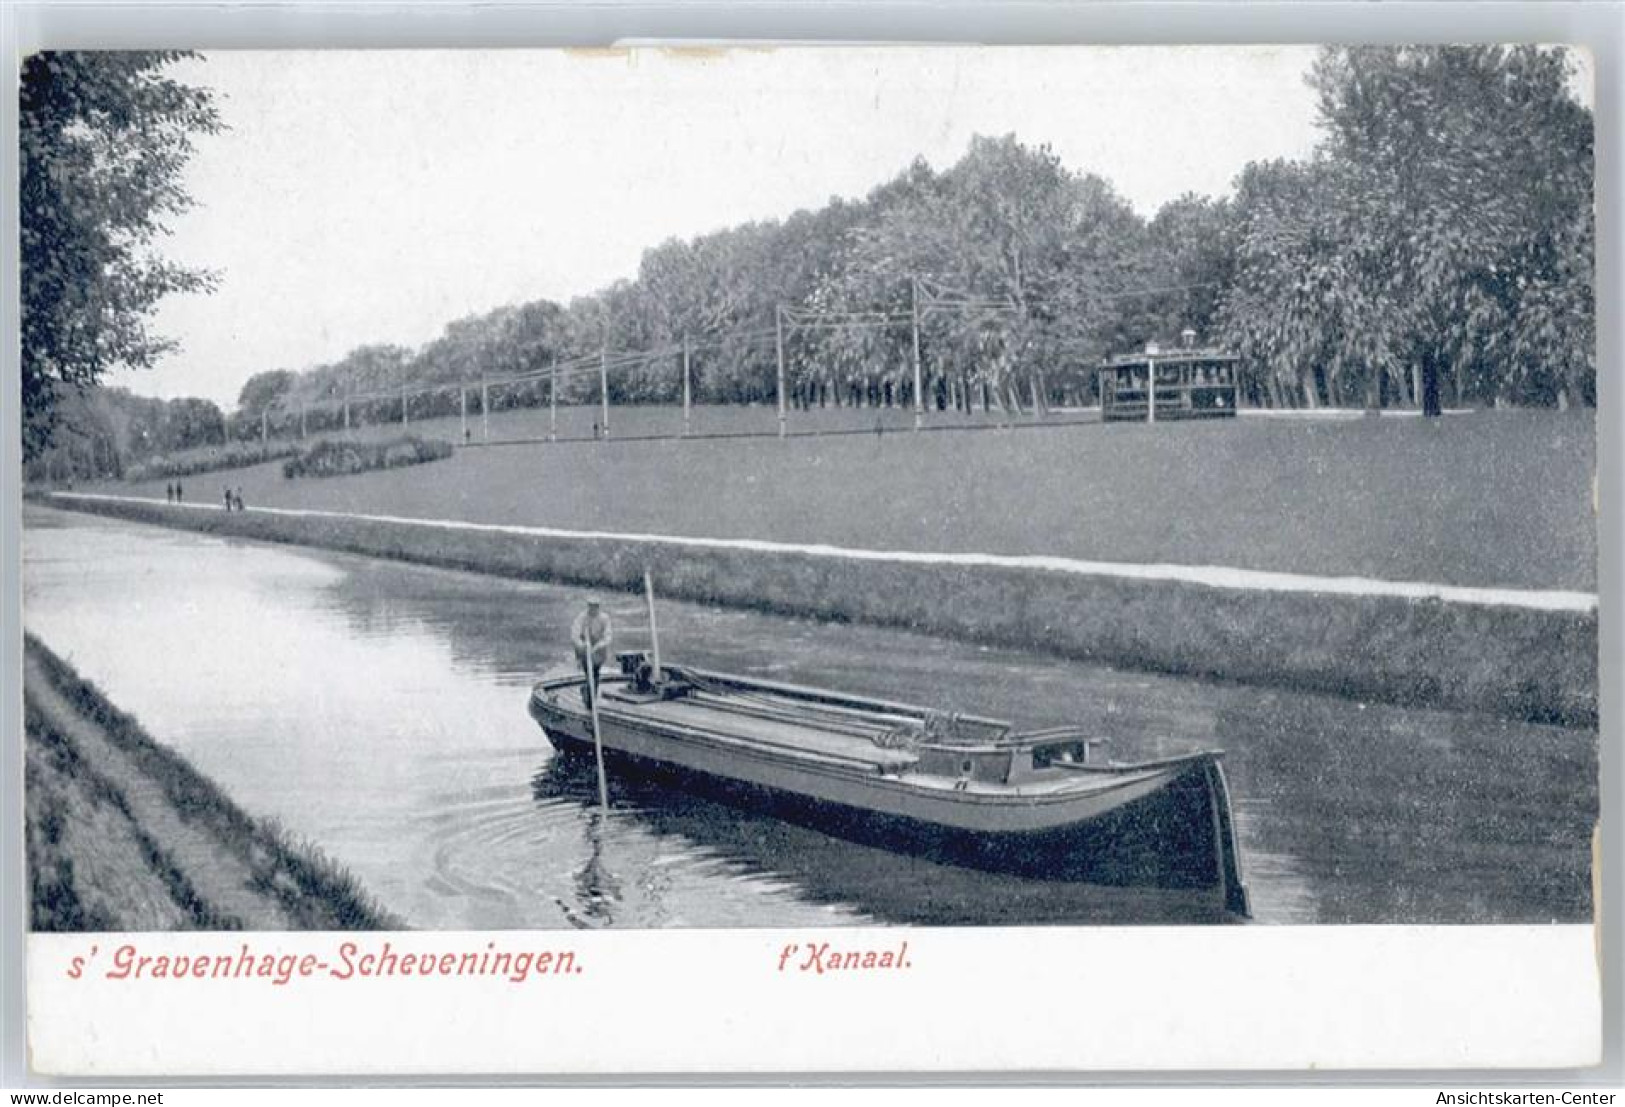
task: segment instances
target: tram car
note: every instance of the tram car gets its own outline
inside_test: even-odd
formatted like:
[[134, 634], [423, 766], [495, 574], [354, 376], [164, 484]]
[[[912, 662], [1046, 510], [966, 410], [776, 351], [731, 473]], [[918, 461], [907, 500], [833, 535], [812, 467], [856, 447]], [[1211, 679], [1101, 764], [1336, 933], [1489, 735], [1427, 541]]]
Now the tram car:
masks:
[[1235, 417], [1238, 403], [1237, 356], [1217, 349], [1188, 347], [1163, 351], [1151, 343], [1143, 352], [1107, 359], [1098, 371], [1099, 389], [1103, 422], [1124, 421], [1156, 422], [1167, 420]]

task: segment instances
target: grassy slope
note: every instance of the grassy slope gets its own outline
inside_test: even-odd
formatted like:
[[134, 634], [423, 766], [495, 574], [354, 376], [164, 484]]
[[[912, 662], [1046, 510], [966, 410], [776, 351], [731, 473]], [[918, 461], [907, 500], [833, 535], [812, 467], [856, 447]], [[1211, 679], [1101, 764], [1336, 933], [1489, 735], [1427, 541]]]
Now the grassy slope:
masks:
[[[318, 482], [284, 480], [275, 465], [231, 475], [251, 504], [609, 530], [832, 543], [874, 548], [1058, 555], [1132, 562], [1168, 562], [1490, 586], [1594, 589], [1596, 542], [1592, 506], [1594, 412], [1479, 412], [1432, 422], [1403, 418], [1335, 422], [1261, 419], [1168, 425], [1081, 425], [1035, 430], [728, 440], [569, 442], [471, 448], [434, 465]], [[626, 436], [673, 422], [672, 411], [616, 411], [616, 432]], [[201, 477], [188, 483], [188, 500], [214, 503], [224, 482]], [[510, 434], [521, 415], [545, 434], [546, 411], [508, 415]], [[163, 496], [162, 480], [109, 490]], [[456, 438], [456, 419], [413, 428]]]
[[307, 843], [294, 842], [281, 828], [253, 820], [179, 756], [156, 742], [31, 636], [26, 643], [25, 688], [26, 837], [32, 892], [32, 928], [39, 930], [266, 929], [374, 929], [400, 926], [345, 873]]

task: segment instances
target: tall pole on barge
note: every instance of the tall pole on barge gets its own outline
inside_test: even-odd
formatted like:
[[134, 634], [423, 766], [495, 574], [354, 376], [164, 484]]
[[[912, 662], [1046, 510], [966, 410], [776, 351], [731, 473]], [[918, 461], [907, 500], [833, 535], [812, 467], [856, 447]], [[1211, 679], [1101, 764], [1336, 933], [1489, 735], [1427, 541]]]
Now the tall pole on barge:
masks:
[[650, 633], [653, 673], [654, 679], [657, 683], [662, 680], [658, 630], [656, 618], [655, 601], [650, 571], [645, 567], [644, 581]]
[[587, 651], [585, 668], [589, 695], [589, 711], [593, 734], [600, 805], [606, 816], [608, 812], [607, 783], [599, 715], [599, 701], [595, 667], [593, 663], [596, 644], [593, 640], [589, 616], [586, 632]]

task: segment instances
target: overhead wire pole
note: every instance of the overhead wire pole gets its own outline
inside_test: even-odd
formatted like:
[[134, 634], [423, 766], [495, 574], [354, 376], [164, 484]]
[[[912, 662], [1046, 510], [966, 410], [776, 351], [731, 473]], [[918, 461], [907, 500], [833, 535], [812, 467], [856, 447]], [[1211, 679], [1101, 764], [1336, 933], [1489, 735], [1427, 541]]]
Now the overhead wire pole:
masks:
[[469, 440], [467, 403], [467, 388], [461, 385], [459, 389], [460, 403], [460, 418], [462, 437], [465, 443]]
[[[1008, 313], [1020, 310], [1006, 300], [935, 292], [925, 280], [912, 276], [909, 313], [847, 312], [832, 316], [810, 313], [803, 319], [784, 304], [776, 304], [773, 331], [776, 346], [779, 435], [787, 437], [786, 346], [787, 329], [885, 329], [907, 323], [911, 329], [914, 380], [914, 409], [916, 429], [923, 429], [924, 397], [922, 322], [933, 312], [946, 311]], [[607, 370], [647, 362], [649, 358], [680, 353], [684, 365], [684, 435], [691, 433], [693, 393], [692, 355], [695, 348], [706, 349], [745, 337], [753, 341], [767, 338], [767, 327], [696, 342], [686, 333], [681, 343], [659, 349], [609, 357], [606, 344], [595, 359], [590, 354], [565, 361], [568, 375], [589, 371], [592, 360], [598, 361], [602, 431], [607, 437], [609, 429]], [[540, 379], [540, 372], [494, 382], [481, 377], [481, 412], [483, 437], [489, 442], [490, 386]], [[358, 395], [346, 391], [340, 403], [344, 431], [356, 426], [352, 401], [379, 402], [390, 393], [386, 390]], [[550, 441], [557, 440], [557, 387], [559, 364], [556, 360], [549, 368]], [[1210, 283], [1137, 289], [1104, 295], [1114, 298], [1211, 288]], [[401, 425], [410, 426], [410, 389], [404, 380], [400, 385]], [[1147, 382], [1148, 422], [1157, 418], [1154, 365]], [[460, 411], [466, 438], [467, 385], [460, 385]], [[299, 436], [308, 438], [308, 408], [301, 404]], [[262, 412], [261, 440], [269, 442], [268, 410]], [[1045, 397], [1032, 396], [1036, 415], [1042, 419]], [[1035, 393], [1039, 387], [1036, 378], [1028, 383]]]
[[912, 339], [914, 431], [921, 431], [923, 424], [923, 378], [920, 326], [919, 290], [919, 281], [918, 276], [911, 278], [911, 321]]
[[609, 437], [609, 404], [607, 388], [608, 370], [607, 346], [603, 346], [601, 350], [599, 367], [600, 375], [601, 436], [606, 439]]
[[685, 438], [689, 435], [691, 428], [691, 378], [690, 343], [688, 335], [685, 331], [682, 342], [682, 394], [683, 412], [682, 433]]
[[558, 366], [556, 360], [549, 365], [549, 442], [557, 442], [557, 388]]
[[777, 365], [778, 433], [779, 438], [787, 437], [787, 419], [785, 405], [785, 365], [784, 318], [785, 308], [781, 303], [775, 306], [775, 322]]

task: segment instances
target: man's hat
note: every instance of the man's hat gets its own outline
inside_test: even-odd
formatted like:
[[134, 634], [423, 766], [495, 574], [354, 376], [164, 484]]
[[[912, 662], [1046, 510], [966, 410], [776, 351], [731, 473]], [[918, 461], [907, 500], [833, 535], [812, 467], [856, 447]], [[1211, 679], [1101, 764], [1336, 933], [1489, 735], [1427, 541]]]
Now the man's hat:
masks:
[[588, 607], [597, 607], [602, 605], [598, 597], [594, 596], [589, 598], [585, 601]]

